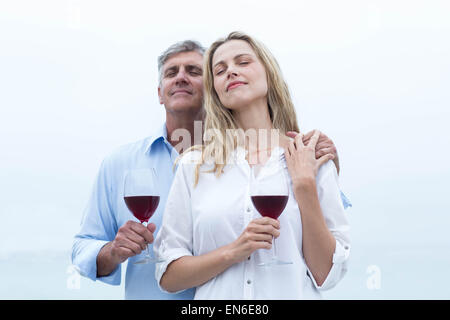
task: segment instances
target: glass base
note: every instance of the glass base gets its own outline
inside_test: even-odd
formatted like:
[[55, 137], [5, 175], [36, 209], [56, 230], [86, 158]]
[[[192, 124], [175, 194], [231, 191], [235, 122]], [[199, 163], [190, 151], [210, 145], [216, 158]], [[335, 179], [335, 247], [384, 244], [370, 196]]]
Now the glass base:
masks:
[[257, 264], [257, 266], [265, 266], [263, 267], [278, 265], [286, 265], [293, 264], [293, 262], [291, 262], [280, 260], [277, 258], [275, 257], [267, 261]]

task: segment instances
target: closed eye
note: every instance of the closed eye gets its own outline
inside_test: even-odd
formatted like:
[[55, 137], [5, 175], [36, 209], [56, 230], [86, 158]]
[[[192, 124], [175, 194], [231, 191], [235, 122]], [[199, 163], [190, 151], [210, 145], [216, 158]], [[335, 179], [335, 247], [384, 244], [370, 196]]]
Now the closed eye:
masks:
[[198, 76], [198, 75], [202, 75], [202, 69], [195, 66], [189, 66], [187, 69], [191, 75]]
[[219, 75], [223, 73], [225, 70], [226, 69], [220, 69], [216, 71], [215, 75]]
[[172, 77], [176, 75], [178, 71], [178, 68], [174, 67], [170, 67], [172, 68], [167, 69], [164, 75], [166, 76], [164, 77]]

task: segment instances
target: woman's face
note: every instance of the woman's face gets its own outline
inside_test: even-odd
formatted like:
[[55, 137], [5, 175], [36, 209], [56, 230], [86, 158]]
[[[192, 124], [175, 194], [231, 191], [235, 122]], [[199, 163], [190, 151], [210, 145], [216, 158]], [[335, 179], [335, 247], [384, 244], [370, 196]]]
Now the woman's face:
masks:
[[213, 56], [212, 63], [212, 68], [214, 83], [214, 87], [222, 104], [229, 109], [236, 110], [254, 103], [262, 102], [267, 107], [267, 94], [268, 88], [265, 68], [251, 47], [246, 41], [240, 40], [230, 40], [217, 48]]

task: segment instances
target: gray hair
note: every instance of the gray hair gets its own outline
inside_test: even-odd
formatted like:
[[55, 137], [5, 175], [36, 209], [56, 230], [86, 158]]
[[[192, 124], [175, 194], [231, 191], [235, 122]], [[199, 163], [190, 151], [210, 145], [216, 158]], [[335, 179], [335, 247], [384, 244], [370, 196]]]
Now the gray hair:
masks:
[[170, 58], [174, 55], [184, 52], [189, 52], [194, 51], [200, 53], [203, 57], [205, 49], [199, 42], [192, 40], [185, 40], [176, 43], [172, 45], [161, 54], [158, 58], [159, 83], [161, 85], [163, 67], [164, 63]]

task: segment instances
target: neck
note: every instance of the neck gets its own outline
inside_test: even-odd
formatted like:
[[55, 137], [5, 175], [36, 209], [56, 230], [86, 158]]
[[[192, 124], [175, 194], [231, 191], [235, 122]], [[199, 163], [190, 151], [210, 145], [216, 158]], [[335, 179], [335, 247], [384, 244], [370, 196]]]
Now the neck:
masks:
[[166, 112], [166, 124], [168, 141], [177, 151], [180, 154], [190, 147], [196, 144], [201, 144], [203, 132], [203, 123], [204, 115], [203, 108], [194, 113], [190, 109], [190, 112], [178, 113], [175, 114], [170, 112]]
[[264, 102], [247, 106], [233, 111], [233, 115], [239, 127], [243, 129], [245, 133], [245, 146], [248, 152], [247, 155], [247, 159], [250, 165], [258, 163], [265, 163], [270, 156], [272, 149], [280, 145], [280, 133], [274, 129], [270, 116], [267, 101]]
[[269, 149], [272, 144], [271, 137], [273, 127], [268, 108], [267, 101], [260, 103], [246, 106], [237, 110], [233, 110], [233, 115], [239, 127], [243, 129], [246, 134], [247, 138], [246, 144], [249, 150]]
[[233, 111], [233, 115], [239, 127], [246, 131], [250, 129], [257, 129], [255, 130], [263, 129], [270, 130], [272, 127], [272, 122], [270, 118], [267, 100], [262, 100]]

